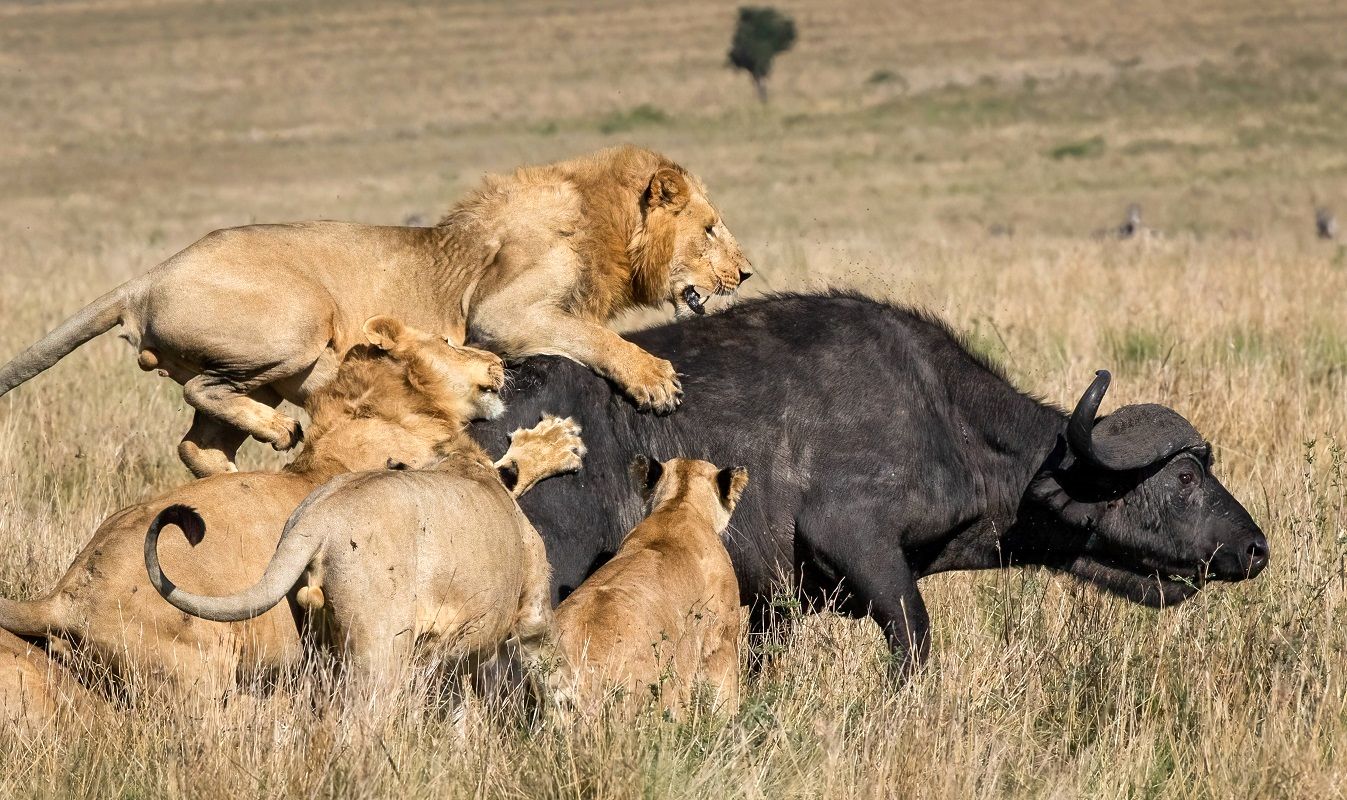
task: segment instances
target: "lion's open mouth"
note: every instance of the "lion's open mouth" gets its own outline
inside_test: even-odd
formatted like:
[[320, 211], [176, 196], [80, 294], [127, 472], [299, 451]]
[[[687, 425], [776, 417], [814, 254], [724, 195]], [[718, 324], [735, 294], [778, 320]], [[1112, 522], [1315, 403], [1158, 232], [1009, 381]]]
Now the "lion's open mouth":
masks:
[[692, 285], [687, 285], [682, 292], [682, 298], [686, 306], [697, 315], [704, 315], [706, 312], [702, 299], [696, 287]]

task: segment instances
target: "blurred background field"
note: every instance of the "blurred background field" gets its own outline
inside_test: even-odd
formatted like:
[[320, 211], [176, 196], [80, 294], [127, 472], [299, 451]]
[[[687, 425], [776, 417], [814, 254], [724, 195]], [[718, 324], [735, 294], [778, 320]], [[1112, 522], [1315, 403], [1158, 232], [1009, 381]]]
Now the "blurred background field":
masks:
[[[0, 3], [0, 358], [8, 358], [90, 299], [221, 226], [314, 218], [428, 224], [483, 174], [627, 141], [661, 150], [702, 176], [759, 271], [746, 292], [843, 286], [941, 313], [1027, 390], [1069, 405], [1100, 366], [1115, 371], [1113, 402], [1162, 401], [1187, 415], [1216, 445], [1219, 473], [1268, 531], [1273, 565], [1253, 584], [1210, 587], [1187, 605], [1157, 615], [1039, 572], [938, 576], [924, 582], [936, 633], [931, 668], [901, 691], [887, 685], [873, 624], [813, 619], [733, 719], [590, 726], [569, 738], [535, 734], [479, 717], [460, 735], [449, 722], [412, 713], [371, 740], [341, 715], [269, 705], [254, 713], [225, 709], [200, 720], [127, 709], [124, 721], [19, 745], [0, 736], [0, 794], [137, 797], [293, 794], [302, 796], [865, 797], [1339, 797], [1347, 783], [1347, 651], [1343, 442], [1347, 429], [1347, 249], [1315, 235], [1316, 205], [1347, 215], [1347, 11], [1339, 2], [1128, 2], [775, 3], [797, 23], [798, 43], [776, 61], [765, 106], [746, 77], [725, 67], [736, 6], [710, 2], [228, 2], [112, 0]], [[102, 518], [123, 504], [186, 480], [173, 449], [189, 418], [177, 388], [139, 373], [126, 345], [104, 336], [0, 402], [0, 593], [25, 597], [47, 590]], [[1124, 241], [1095, 235], [1118, 227], [1130, 202], [1153, 232]], [[244, 464], [274, 467], [281, 459], [251, 445]]]

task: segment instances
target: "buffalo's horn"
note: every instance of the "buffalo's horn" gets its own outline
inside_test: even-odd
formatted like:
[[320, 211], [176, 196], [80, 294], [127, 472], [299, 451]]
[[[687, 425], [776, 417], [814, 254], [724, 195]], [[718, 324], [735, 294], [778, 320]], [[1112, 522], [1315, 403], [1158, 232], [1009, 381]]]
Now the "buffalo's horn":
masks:
[[1070, 418], [1067, 429], [1067, 439], [1073, 453], [1079, 458], [1091, 463], [1098, 463], [1094, 454], [1093, 431], [1096, 414], [1111, 381], [1111, 374], [1106, 370], [1097, 370], [1095, 379], [1079, 400]]
[[1183, 450], [1202, 446], [1206, 443], [1196, 429], [1182, 416], [1166, 406], [1155, 404], [1138, 404], [1125, 406], [1096, 423], [1095, 416], [1110, 381], [1109, 372], [1101, 370], [1077, 405], [1068, 424], [1067, 439], [1073, 453], [1087, 462], [1109, 470], [1120, 471], [1141, 469], [1160, 462]]

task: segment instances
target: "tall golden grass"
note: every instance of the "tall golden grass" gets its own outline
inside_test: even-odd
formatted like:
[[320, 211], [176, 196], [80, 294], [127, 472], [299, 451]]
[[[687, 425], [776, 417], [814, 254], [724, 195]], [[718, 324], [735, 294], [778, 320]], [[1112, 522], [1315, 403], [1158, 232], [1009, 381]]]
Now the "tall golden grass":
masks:
[[[1157, 614], [1037, 570], [944, 575], [923, 582], [934, 625], [931, 664], [902, 689], [886, 682], [884, 649], [872, 623], [813, 616], [792, 639], [765, 643], [780, 656], [747, 684], [745, 706], [735, 715], [588, 721], [563, 731], [474, 706], [460, 720], [415, 691], [384, 714], [344, 697], [319, 667], [211, 707], [145, 696], [105, 717], [60, 720], [32, 739], [0, 730], [0, 796], [161, 797], [289, 796], [690, 797], [1337, 797], [1347, 783], [1347, 489], [1342, 481], [1347, 415], [1347, 259], [1341, 244], [1313, 240], [1312, 203], [1347, 205], [1345, 59], [1333, 38], [1347, 13], [1333, 4], [1131, 3], [1123, 16], [1102, 0], [1013, 8], [975, 0], [927, 11], [878, 4], [782, 3], [800, 22], [801, 45], [778, 62], [773, 107], [757, 108], [747, 81], [722, 69], [734, 9], [717, 4], [529, 6], [333, 3], [324, 7], [125, 0], [107, 4], [61, 3], [0, 8], [0, 101], [0, 358], [10, 356], [89, 299], [221, 225], [323, 216], [396, 223], [412, 212], [432, 217], [481, 173], [629, 139], [664, 149], [702, 175], [758, 267], [757, 290], [844, 286], [940, 312], [1027, 390], [1069, 405], [1100, 366], [1116, 374], [1108, 404], [1161, 401], [1184, 413], [1215, 444], [1218, 474], [1267, 531], [1273, 564], [1253, 583], [1210, 586], [1187, 604]], [[137, 371], [126, 346], [105, 336], [0, 401], [0, 593], [19, 598], [46, 592], [103, 517], [127, 502], [186, 480], [172, 447], [189, 419], [177, 389]], [[1140, 241], [1092, 241], [1134, 199], [1164, 236]], [[275, 467], [281, 458], [251, 446], [245, 464]]]

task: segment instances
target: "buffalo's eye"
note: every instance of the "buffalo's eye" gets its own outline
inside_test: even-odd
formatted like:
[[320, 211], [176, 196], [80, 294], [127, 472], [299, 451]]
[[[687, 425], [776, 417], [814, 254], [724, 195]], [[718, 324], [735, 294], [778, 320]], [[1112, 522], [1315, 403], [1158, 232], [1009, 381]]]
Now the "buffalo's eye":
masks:
[[1187, 486], [1192, 485], [1196, 480], [1196, 476], [1194, 472], [1186, 470], [1179, 473], [1179, 480], [1182, 485]]

